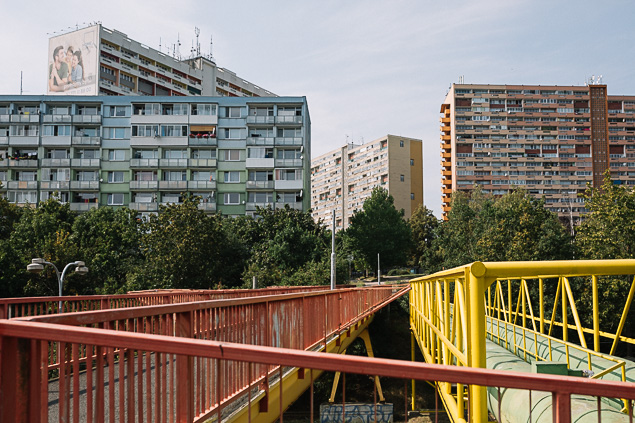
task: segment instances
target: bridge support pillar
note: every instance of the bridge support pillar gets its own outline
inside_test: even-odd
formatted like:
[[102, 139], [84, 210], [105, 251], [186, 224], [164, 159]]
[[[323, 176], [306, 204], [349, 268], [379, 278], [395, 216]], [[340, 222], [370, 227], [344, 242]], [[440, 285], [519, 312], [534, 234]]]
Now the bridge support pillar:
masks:
[[[368, 331], [369, 330], [365, 329], [358, 335], [364, 342], [368, 358], [369, 357], [374, 357], [374, 353], [372, 348], [372, 344], [369, 335]], [[333, 403], [335, 399], [335, 396], [341, 372], [336, 372], [334, 378], [331, 395], [328, 402]], [[377, 391], [379, 396], [380, 402], [385, 402], [385, 400], [381, 386], [380, 381], [378, 376], [374, 376], [374, 382], [377, 388]], [[346, 349], [341, 353], [346, 355]]]
[[[486, 269], [484, 264], [480, 262], [474, 262], [466, 273], [468, 308], [468, 334], [467, 357], [469, 367], [486, 368], [486, 349], [485, 344], [486, 336], [485, 313], [485, 303], [484, 299], [485, 289], [485, 277]], [[476, 422], [487, 422], [488, 417], [487, 402], [487, 391], [485, 386], [470, 385], [469, 416], [469, 420]]]

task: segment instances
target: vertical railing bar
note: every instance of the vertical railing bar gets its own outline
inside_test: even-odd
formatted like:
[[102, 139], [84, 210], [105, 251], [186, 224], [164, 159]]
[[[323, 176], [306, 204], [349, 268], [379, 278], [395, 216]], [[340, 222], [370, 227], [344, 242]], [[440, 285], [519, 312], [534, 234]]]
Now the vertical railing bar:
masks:
[[280, 423], [283, 423], [283, 411], [284, 413], [283, 406], [283, 366], [281, 363], [279, 366], [279, 408], [280, 414], [279, 419]]
[[314, 386], [313, 373], [313, 369], [310, 369], [310, 383], [311, 381], [310, 388], [310, 423], [314, 423]]
[[251, 410], [252, 380], [252, 364], [250, 361], [248, 364], [247, 362], [248, 368], [248, 378], [249, 382], [248, 387], [248, 423], [251, 423]]
[[86, 368], [85, 372], [86, 376], [86, 409], [87, 423], [92, 423], [93, 419], [93, 356], [94, 346], [90, 345], [86, 345]]
[[601, 423], [602, 419], [601, 418], [601, 398], [599, 395], [597, 398], [597, 403], [598, 423]]
[[120, 347], [118, 354], [118, 377], [119, 397], [119, 403], [118, 407], [119, 413], [119, 423], [125, 423], [125, 396], [126, 392], [125, 379], [125, 364], [124, 349]]
[[79, 361], [80, 355], [79, 344], [73, 342], [72, 347], [72, 358], [73, 386], [72, 390], [73, 404], [72, 410], [74, 423], [79, 423], [79, 403], [80, 397], [79, 378]]
[[501, 390], [501, 386], [497, 387], [498, 397], [498, 417], [497, 415], [498, 421], [501, 421], [502, 417], [501, 411], [502, 407], [501, 400], [502, 402]]

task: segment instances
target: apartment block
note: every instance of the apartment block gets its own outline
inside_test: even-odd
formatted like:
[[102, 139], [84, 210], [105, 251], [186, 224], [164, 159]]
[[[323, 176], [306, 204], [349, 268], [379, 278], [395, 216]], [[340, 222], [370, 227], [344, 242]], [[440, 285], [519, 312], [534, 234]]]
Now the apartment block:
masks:
[[62, 201], [69, 203], [72, 210], [83, 211], [102, 206], [127, 206], [142, 213], [158, 212], [160, 204], [181, 203], [185, 194], [198, 195], [202, 200], [200, 208], [208, 212], [234, 216], [255, 214], [257, 206], [277, 208], [288, 206], [300, 210], [309, 210], [310, 170], [310, 120], [306, 99], [302, 97], [204, 97], [70, 96], [0, 96], [0, 194], [16, 204], [36, 204], [54, 195]]
[[325, 225], [332, 225], [332, 212], [335, 210], [336, 230], [347, 228], [355, 211], [361, 209], [365, 200], [370, 197], [373, 188], [379, 186], [385, 188], [394, 199], [396, 208], [405, 210], [405, 218], [409, 218], [414, 210], [423, 202], [423, 183], [422, 140], [392, 135], [388, 135], [369, 143], [361, 145], [349, 144], [313, 159], [311, 166], [311, 207], [315, 221], [322, 220]]
[[124, 33], [106, 28], [99, 24], [63, 34], [49, 39], [48, 95], [132, 95], [155, 96], [187, 96], [191, 95], [253, 97], [276, 97], [273, 93], [239, 77], [232, 71], [218, 67], [212, 57], [195, 53], [183, 58], [178, 54], [169, 55], [131, 39]]
[[589, 184], [597, 188], [602, 184], [604, 172], [609, 168], [614, 184], [635, 185], [635, 96], [607, 95], [607, 85], [593, 84], [582, 86], [491, 85], [453, 84], [441, 107], [441, 141], [442, 197], [444, 218], [450, 210], [451, 193], [458, 191], [470, 191], [477, 185], [486, 193], [499, 197], [520, 186], [536, 197], [544, 198], [548, 209], [559, 214], [562, 220], [575, 224], [586, 211], [581, 195]]

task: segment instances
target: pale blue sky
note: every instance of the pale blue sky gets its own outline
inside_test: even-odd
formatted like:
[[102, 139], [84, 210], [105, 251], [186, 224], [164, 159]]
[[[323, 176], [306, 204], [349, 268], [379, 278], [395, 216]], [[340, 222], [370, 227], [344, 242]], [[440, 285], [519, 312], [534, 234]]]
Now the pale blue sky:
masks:
[[542, 0], [458, 1], [371, 0], [365, 1], [195, 1], [191, 0], [121, 1], [12, 2], [0, 0], [3, 19], [0, 34], [5, 59], [0, 70], [0, 94], [19, 93], [20, 71], [24, 71], [24, 94], [45, 94], [48, 33], [91, 21], [101, 21], [105, 27], [122, 31], [134, 39], [154, 48], [174, 44], [180, 34], [182, 54], [189, 52], [194, 38], [194, 26], [201, 28], [202, 53], [208, 52], [210, 35], [214, 36], [214, 56], [218, 65], [230, 69], [242, 77], [280, 95], [307, 96], [312, 122], [312, 157], [341, 146], [348, 139], [368, 142], [387, 134], [423, 138], [425, 204], [440, 216], [439, 108], [449, 86], [464, 74], [466, 83], [580, 85], [591, 75], [603, 75], [610, 94], [635, 94], [635, 3], [627, 0], [602, 2]]

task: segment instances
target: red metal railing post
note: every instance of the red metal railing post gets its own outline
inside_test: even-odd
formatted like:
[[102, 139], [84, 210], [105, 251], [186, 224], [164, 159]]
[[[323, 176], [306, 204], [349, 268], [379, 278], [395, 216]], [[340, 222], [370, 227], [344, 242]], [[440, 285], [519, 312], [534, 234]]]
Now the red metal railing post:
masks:
[[570, 396], [568, 393], [558, 392], [554, 392], [552, 395], [552, 404], [553, 416], [552, 421], [555, 423], [571, 423], [571, 411]]
[[[194, 369], [192, 356], [177, 355], [176, 362], [176, 376], [177, 398], [176, 410], [177, 412], [177, 421], [191, 423], [194, 418]], [[176, 313], [176, 324], [177, 336], [185, 338], [193, 338], [193, 312]]]
[[[0, 342], [1, 359], [0, 368], [0, 414], [2, 421], [13, 422], [32, 421], [38, 418], [37, 410], [40, 405], [39, 394], [39, 360], [29, 360], [34, 358], [31, 351], [32, 341], [28, 339], [20, 339], [12, 337], [1, 337]], [[34, 387], [30, 386], [34, 382], [38, 384]], [[31, 412], [37, 412], [33, 416]], [[36, 403], [31, 404], [32, 400]]]

